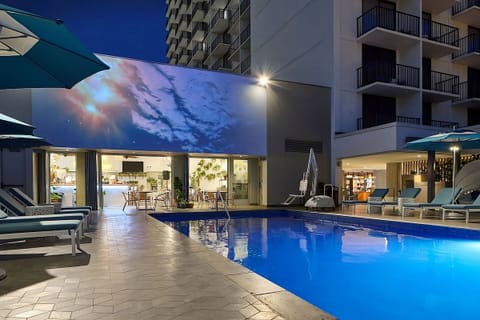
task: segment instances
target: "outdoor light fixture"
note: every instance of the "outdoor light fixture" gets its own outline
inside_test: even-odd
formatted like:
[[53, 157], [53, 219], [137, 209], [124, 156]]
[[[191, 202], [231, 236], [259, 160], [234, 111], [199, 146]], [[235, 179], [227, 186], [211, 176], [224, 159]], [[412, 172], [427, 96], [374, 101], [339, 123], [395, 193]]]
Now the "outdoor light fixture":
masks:
[[269, 78], [267, 76], [263, 75], [258, 78], [258, 82], [261, 86], [266, 87], [269, 83]]

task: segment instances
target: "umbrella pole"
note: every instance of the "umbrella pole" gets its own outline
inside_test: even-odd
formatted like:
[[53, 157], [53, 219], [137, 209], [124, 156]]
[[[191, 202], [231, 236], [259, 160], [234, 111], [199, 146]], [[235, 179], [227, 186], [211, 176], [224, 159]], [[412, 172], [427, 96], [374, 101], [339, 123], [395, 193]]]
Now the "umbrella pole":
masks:
[[457, 146], [453, 146], [450, 148], [453, 152], [453, 159], [452, 178], [452, 198], [451, 202], [454, 203], [455, 199], [454, 200], [455, 190], [455, 184], [456, 166], [456, 159], [457, 157], [456, 152], [459, 151], [459, 147]]

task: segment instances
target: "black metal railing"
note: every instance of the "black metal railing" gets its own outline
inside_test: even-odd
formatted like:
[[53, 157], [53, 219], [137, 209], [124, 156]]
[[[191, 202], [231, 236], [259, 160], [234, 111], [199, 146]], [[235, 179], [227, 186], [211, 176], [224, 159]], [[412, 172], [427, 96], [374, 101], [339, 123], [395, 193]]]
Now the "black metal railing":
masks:
[[200, 42], [195, 45], [194, 46], [192, 50], [192, 57], [195, 56], [198, 51], [204, 52], [204, 47], [203, 43]]
[[419, 68], [405, 65], [397, 64], [374, 63], [369, 65], [364, 66], [357, 68], [357, 87], [359, 88], [370, 84], [376, 82], [390, 83], [405, 86], [419, 88]]
[[452, 58], [454, 59], [462, 56], [468, 54], [476, 52], [480, 52], [480, 36], [475, 34], [471, 34], [458, 40], [458, 45], [457, 45], [460, 49], [459, 51], [452, 54]]
[[228, 19], [228, 10], [224, 9], [218, 9], [212, 19], [210, 23], [210, 28], [213, 29], [217, 22], [221, 19], [229, 20]]
[[250, 70], [251, 62], [250, 56], [246, 58], [241, 62], [240, 69], [242, 74]]
[[398, 32], [415, 36], [419, 36], [420, 26], [420, 17], [387, 8], [375, 7], [367, 11], [357, 18], [357, 37], [358, 37], [375, 28], [378, 27]]
[[233, 12], [231, 15], [231, 25], [235, 25], [239, 19], [240, 15], [239, 12], [240, 10], [238, 6]]
[[195, 36], [198, 31], [202, 31], [206, 33], [208, 32], [208, 25], [207, 23], [199, 22], [201, 23], [196, 23], [192, 30], [192, 35]]
[[245, 11], [246, 10], [250, 7], [250, 0], [243, 0], [242, 2], [241, 0], [240, 7], [240, 15], [242, 15]]
[[240, 36], [240, 43], [243, 44], [248, 38], [249, 40], [250, 34], [250, 27], [248, 26], [246, 27], [241, 31]]
[[232, 41], [230, 49], [232, 50], [232, 53], [236, 51], [238, 48], [239, 50], [240, 44], [240, 36], [238, 36]]
[[359, 130], [376, 126], [388, 123], [394, 122], [398, 122], [414, 124], [420, 124], [420, 119], [418, 118], [402, 116], [400, 116], [392, 117], [390, 116], [382, 117], [377, 115], [371, 118], [357, 118], [357, 130]]
[[439, 120], [430, 120], [430, 122], [425, 124], [426, 125], [433, 126], [431, 127], [448, 128], [452, 129], [454, 128], [458, 128], [459, 125], [458, 122], [445, 121]]
[[231, 38], [229, 34], [225, 33], [223, 34], [221, 34], [217, 35], [211, 43], [210, 45], [211, 51], [214, 51], [219, 44], [222, 43], [226, 44], [230, 44], [231, 40]]
[[[357, 130], [359, 130], [377, 126], [393, 122], [407, 123], [412, 124], [419, 125], [421, 120], [420, 118], [412, 117], [401, 116], [391, 117], [382, 117], [374, 116], [370, 118], [357, 118]], [[439, 120], [431, 120], [428, 122], [422, 124], [429, 126], [443, 128], [451, 128], [458, 127], [458, 122], [445, 121]]]
[[458, 94], [459, 86], [459, 76], [449, 74], [435, 71], [429, 72], [423, 72], [423, 89], [436, 91], [454, 94]]
[[223, 59], [218, 59], [212, 66], [212, 70], [225, 69], [231, 69], [232, 67], [231, 61]]
[[472, 81], [466, 81], [458, 84], [458, 91], [459, 97], [453, 101], [461, 101], [469, 99], [480, 98], [480, 82]]
[[461, 12], [474, 6], [480, 6], [480, 0], [458, 0], [460, 1], [456, 1], [455, 5], [452, 8], [452, 15], [455, 15]]
[[459, 38], [459, 29], [455, 27], [440, 23], [427, 19], [422, 19], [422, 34], [423, 38], [442, 43], [456, 46]]

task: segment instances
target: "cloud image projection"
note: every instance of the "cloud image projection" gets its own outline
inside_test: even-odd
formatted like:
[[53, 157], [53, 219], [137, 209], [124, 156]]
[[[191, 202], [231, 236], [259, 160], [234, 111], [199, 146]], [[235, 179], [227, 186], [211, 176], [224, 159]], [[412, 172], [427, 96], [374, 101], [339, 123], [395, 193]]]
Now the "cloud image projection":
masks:
[[266, 155], [266, 105], [264, 88], [257, 85], [254, 79], [237, 75], [166, 65], [109, 56], [99, 55], [100, 59], [110, 66], [109, 70], [98, 73], [79, 83], [71, 89], [34, 89], [32, 94], [33, 108], [33, 122], [37, 127], [36, 133], [45, 138], [55, 146], [77, 148], [135, 150], [240, 154], [255, 155]]

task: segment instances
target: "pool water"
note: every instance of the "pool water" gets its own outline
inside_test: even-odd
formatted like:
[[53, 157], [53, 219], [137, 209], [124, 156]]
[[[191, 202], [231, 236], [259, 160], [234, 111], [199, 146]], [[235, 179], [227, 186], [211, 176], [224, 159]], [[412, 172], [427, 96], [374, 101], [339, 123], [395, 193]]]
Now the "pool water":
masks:
[[376, 230], [369, 228], [320, 220], [309, 215], [272, 214], [271, 216], [234, 218], [230, 220], [210, 218], [199, 220], [193, 216], [184, 221], [164, 221], [169, 225], [219, 253], [261, 275], [342, 320], [367, 319], [480, 319], [480, 240], [474, 240], [413, 235]]

